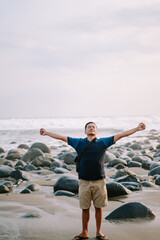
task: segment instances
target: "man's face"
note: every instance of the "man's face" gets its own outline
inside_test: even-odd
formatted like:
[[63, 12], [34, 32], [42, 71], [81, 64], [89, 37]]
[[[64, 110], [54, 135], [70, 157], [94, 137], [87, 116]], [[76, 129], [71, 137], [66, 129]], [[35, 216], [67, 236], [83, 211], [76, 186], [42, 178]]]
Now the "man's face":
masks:
[[92, 136], [96, 136], [98, 132], [96, 125], [93, 123], [89, 123], [91, 124], [88, 124], [85, 130], [85, 133], [88, 135]]

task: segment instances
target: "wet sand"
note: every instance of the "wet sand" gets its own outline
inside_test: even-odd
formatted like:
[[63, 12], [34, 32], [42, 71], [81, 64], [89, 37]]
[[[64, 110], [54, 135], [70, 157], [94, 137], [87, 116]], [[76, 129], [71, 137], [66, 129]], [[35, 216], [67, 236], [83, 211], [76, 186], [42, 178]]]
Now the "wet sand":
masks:
[[[16, 191], [6, 194], [0, 194], [0, 239], [6, 240], [10, 239], [17, 240], [23, 239], [24, 240], [30, 239], [37, 240], [67, 240], [71, 239], [81, 231], [81, 211], [79, 207], [78, 197], [71, 197], [63, 196], [55, 197], [53, 191], [53, 185], [54, 179], [52, 179], [53, 174], [46, 173], [48, 177], [49, 175], [51, 180], [46, 180], [42, 178], [36, 181], [42, 186], [43, 191], [35, 192], [31, 194], [18, 194], [19, 188], [23, 188], [27, 184], [31, 183], [32, 181], [26, 183], [22, 186], [18, 186]], [[132, 192], [128, 195], [124, 197], [113, 198], [109, 200], [108, 206], [103, 209], [103, 213], [102, 232], [107, 235], [108, 235], [110, 240], [154, 240], [159, 240], [160, 230], [159, 226], [160, 218], [160, 187], [156, 186], [155, 188], [143, 188], [143, 191]], [[109, 213], [126, 202], [140, 202], [153, 210], [156, 215], [155, 219], [151, 221], [133, 220], [110, 222], [104, 219]], [[93, 240], [95, 239], [95, 225], [94, 208], [92, 205], [91, 209], [91, 213], [89, 225], [89, 237]], [[141, 168], [129, 168], [138, 175], [145, 175], [148, 171]], [[33, 214], [34, 217], [29, 217], [25, 218], [26, 214]]]

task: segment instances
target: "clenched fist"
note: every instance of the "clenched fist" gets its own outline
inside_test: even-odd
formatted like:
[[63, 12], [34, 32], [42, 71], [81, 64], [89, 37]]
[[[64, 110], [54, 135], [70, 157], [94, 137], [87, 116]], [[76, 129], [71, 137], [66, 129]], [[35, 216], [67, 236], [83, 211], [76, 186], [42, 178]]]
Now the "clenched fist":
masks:
[[145, 130], [146, 126], [144, 123], [140, 123], [137, 128], [138, 128], [138, 132], [139, 131]]
[[47, 131], [43, 128], [40, 129], [40, 134], [44, 136], [45, 135], [47, 135]]

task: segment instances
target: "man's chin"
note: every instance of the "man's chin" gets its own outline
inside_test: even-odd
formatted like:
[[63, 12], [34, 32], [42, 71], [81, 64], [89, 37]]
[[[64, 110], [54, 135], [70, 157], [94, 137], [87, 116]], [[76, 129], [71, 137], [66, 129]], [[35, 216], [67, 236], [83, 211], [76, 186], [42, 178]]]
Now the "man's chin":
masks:
[[89, 133], [88, 136], [96, 136], [96, 134], [94, 133]]

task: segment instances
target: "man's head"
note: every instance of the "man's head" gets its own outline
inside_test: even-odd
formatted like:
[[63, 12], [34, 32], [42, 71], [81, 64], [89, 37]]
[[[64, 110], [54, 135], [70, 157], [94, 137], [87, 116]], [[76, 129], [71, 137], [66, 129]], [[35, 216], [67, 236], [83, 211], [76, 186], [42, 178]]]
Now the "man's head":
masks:
[[96, 136], [98, 132], [98, 130], [96, 124], [93, 122], [88, 122], [85, 126], [85, 132], [87, 135], [88, 136]]

